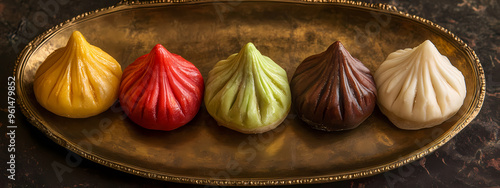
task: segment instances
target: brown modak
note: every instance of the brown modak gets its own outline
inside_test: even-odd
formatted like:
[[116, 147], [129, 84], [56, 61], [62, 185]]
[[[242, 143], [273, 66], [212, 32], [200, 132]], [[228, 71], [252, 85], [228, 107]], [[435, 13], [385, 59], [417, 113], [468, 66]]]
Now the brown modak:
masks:
[[306, 58], [297, 68], [293, 76], [291, 83], [292, 101], [299, 117], [310, 126], [315, 129], [326, 131], [336, 131], [353, 129], [360, 125], [364, 120], [370, 116], [374, 109], [376, 102], [376, 88], [374, 80], [369, 69], [364, 66], [359, 60], [353, 57], [338, 40], [330, 46], [326, 51]]

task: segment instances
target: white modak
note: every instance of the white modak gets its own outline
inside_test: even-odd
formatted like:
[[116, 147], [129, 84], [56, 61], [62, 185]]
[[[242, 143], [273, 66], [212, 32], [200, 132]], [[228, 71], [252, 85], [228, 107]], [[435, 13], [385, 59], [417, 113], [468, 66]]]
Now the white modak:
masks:
[[409, 130], [415, 130], [432, 127], [440, 124], [453, 116], [459, 110], [463, 103], [466, 93], [466, 87], [464, 77], [460, 71], [450, 63], [449, 59], [445, 56], [441, 55], [432, 42], [428, 40], [416, 47], [398, 50], [390, 54], [377, 70], [374, 75], [375, 82], [377, 86], [378, 94], [378, 105], [381, 111], [399, 128]]

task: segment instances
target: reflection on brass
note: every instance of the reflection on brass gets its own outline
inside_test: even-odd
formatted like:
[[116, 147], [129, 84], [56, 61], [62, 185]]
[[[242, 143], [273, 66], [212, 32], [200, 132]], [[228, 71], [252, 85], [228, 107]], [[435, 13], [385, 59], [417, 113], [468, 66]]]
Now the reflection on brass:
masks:
[[[15, 71], [19, 105], [30, 122], [57, 143], [92, 161], [115, 169], [144, 177], [176, 182], [219, 185], [272, 185], [320, 183], [365, 177], [393, 169], [418, 159], [432, 152], [448, 141], [470, 123], [480, 110], [485, 94], [485, 82], [484, 73], [478, 59], [473, 50], [451, 32], [425, 19], [399, 11], [389, 5], [327, 0], [322, 2], [288, 1], [184, 2], [176, 0], [175, 3], [169, 1], [153, 2], [124, 1], [115, 6], [80, 15], [56, 26], [31, 41], [18, 57]], [[283, 123], [272, 131], [256, 135], [245, 135], [217, 125], [216, 121], [209, 116], [204, 105], [190, 123], [176, 130], [169, 132], [147, 130], [135, 124], [126, 117], [117, 103], [100, 115], [88, 118], [75, 120], [54, 115], [38, 104], [33, 93], [33, 81], [35, 73], [40, 64], [51, 52], [64, 45], [71, 33], [76, 30], [81, 31], [89, 41], [114, 57], [125, 68], [142, 54], [146, 54], [157, 42], [197, 66], [205, 80], [209, 71], [218, 60], [223, 59], [236, 51], [246, 43], [253, 42], [265, 54], [286, 70], [290, 80], [298, 64], [308, 56], [320, 53], [335, 41], [342, 41], [352, 54], [374, 72], [389, 53], [399, 49], [415, 46], [428, 39], [464, 74], [467, 87], [467, 95], [461, 108], [455, 116], [436, 127], [414, 131], [399, 130], [377, 109], [357, 128], [349, 131], [328, 133], [310, 129], [296, 116], [293, 108]]]

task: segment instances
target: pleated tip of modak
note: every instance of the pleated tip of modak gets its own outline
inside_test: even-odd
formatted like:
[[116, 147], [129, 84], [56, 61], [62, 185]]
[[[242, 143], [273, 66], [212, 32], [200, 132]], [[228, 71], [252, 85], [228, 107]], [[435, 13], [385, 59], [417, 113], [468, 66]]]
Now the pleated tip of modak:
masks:
[[349, 55], [350, 57], [350, 53], [348, 52], [340, 41], [337, 41], [333, 43], [327, 48], [326, 52], [333, 53], [338, 53], [342, 52], [345, 55]]
[[76, 31], [74, 31], [71, 35], [69, 39], [67, 44], [88, 44], [87, 40], [84, 37], [81, 33], [82, 32]]
[[157, 56], [164, 57], [166, 55], [170, 55], [170, 52], [164, 47], [160, 44], [156, 44], [150, 52], [149, 55], [152, 56]]
[[252, 43], [250, 42], [246, 44], [240, 51], [240, 53], [246, 54], [247, 53], [259, 53], [260, 55], [260, 51], [256, 49], [255, 45]]

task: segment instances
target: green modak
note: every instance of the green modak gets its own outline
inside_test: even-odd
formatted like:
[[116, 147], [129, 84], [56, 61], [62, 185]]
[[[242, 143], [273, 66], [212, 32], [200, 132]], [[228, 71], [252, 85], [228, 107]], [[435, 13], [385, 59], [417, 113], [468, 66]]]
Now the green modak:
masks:
[[252, 134], [262, 133], [276, 128], [285, 118], [290, 110], [291, 102], [291, 94], [287, 77], [286, 71], [268, 57], [261, 54], [252, 43], [247, 43], [240, 52], [229, 56], [226, 60], [222, 60], [217, 63], [209, 73], [204, 99], [206, 107], [209, 113], [220, 125], [243, 133]]

